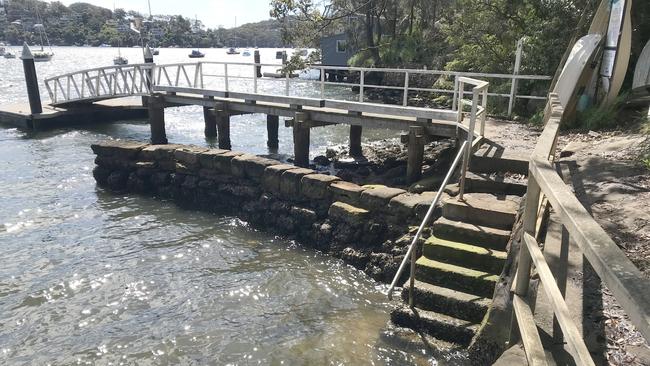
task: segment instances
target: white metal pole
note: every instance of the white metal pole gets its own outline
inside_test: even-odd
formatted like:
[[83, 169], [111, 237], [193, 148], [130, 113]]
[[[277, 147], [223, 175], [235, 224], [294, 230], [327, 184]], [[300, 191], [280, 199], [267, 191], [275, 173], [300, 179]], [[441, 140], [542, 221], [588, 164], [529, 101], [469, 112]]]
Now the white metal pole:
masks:
[[516, 50], [516, 55], [512, 81], [511, 84], [511, 89], [509, 98], [508, 113], [508, 117], [511, 116], [516, 98], [516, 94], [517, 84], [518, 81], [516, 77], [519, 73], [520, 68], [521, 60], [523, 45], [524, 38], [523, 37], [518, 40]]

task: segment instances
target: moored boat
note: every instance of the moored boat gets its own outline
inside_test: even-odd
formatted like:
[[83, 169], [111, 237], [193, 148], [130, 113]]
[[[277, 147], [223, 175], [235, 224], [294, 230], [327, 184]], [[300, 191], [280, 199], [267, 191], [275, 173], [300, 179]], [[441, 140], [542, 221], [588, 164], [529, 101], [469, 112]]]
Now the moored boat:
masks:
[[192, 50], [192, 52], [187, 56], [190, 58], [202, 58], [206, 55], [198, 50]]

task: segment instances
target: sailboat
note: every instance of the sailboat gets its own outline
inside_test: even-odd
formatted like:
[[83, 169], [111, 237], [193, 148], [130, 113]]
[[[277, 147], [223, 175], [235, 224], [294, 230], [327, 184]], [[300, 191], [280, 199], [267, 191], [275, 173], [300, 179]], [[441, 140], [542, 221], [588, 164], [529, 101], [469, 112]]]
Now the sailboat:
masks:
[[[116, 24], [116, 28], [118, 33], [118, 56], [114, 57], [113, 62], [113, 64], [117, 66], [121, 65], [125, 65], [128, 64], [128, 59], [122, 56], [121, 53], [121, 34], [124, 30], [124, 26], [119, 24]], [[115, 13], [115, 3], [114, 1], [114, 6], [113, 13]]]
[[[196, 50], [192, 50], [190, 54], [187, 56], [190, 58], [201, 58], [205, 57], [205, 54], [201, 52], [197, 44], [197, 48]], [[198, 18], [196, 18], [194, 28], [194, 32], [198, 32]], [[198, 42], [200, 43], [200, 38]]]
[[[40, 50], [36, 51], [32, 51], [33, 56], [35, 62], [49, 62], [55, 54], [51, 51], [51, 46], [43, 25], [42, 23], [38, 23], [34, 25], [34, 29], [38, 30], [40, 41]], [[44, 42], [44, 36], [50, 50], [49, 52], [45, 51], [43, 46]], [[40, 14], [38, 13], [38, 9], [36, 9], [37, 20], [41, 20]]]
[[[241, 53], [236, 49], [236, 34], [235, 36], [235, 47], [230, 47], [226, 53], [229, 55], [236, 55]], [[235, 25], [233, 29], [236, 28], [237, 20], [235, 16]]]
[[159, 55], [159, 49], [154, 47], [155, 43], [154, 40], [155, 34], [152, 34], [152, 30], [151, 28], [153, 24], [153, 20], [150, 0], [148, 0], [149, 18], [147, 22], [149, 23], [148, 25], [149, 41], [152, 45], [151, 51], [153, 56]]

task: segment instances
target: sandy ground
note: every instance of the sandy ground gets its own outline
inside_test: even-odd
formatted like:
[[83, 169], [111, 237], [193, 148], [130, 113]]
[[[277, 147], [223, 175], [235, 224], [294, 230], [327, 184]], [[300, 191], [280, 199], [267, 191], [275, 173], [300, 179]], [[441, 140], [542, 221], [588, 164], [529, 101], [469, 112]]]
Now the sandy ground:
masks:
[[[650, 150], [650, 136], [626, 131], [607, 131], [609, 132], [565, 133], [558, 140], [558, 160], [570, 174], [571, 185], [577, 197], [634, 264], [639, 268], [645, 278], [650, 279], [650, 203], [650, 171], [640, 163], [640, 157]], [[585, 286], [600, 289], [596, 291], [588, 291], [589, 295], [598, 297], [598, 314], [586, 314], [590, 319], [600, 323], [601, 334], [595, 336], [604, 338], [607, 348], [602, 362], [614, 365], [650, 365], [650, 345], [631, 323], [612, 295], [595, 274], [591, 273], [576, 273], [579, 278], [585, 277]], [[531, 153], [541, 130], [527, 125], [488, 119], [486, 126], [486, 136], [496, 144], [518, 155]]]

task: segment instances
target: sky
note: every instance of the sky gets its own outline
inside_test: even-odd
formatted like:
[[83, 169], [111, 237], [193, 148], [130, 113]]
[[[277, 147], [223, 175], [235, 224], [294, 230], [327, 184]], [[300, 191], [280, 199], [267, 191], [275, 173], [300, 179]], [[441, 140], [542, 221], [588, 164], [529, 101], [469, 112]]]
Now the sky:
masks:
[[[215, 28], [221, 25], [226, 28], [232, 28], [235, 24], [235, 16], [237, 25], [269, 19], [270, 1], [266, 0], [150, 0], [153, 14], [176, 15], [192, 18], [198, 17], [207, 27]], [[148, 15], [147, 0], [58, 0], [66, 6], [76, 2], [84, 2], [112, 9], [115, 2], [115, 8], [122, 8], [126, 10], [134, 10]]]

